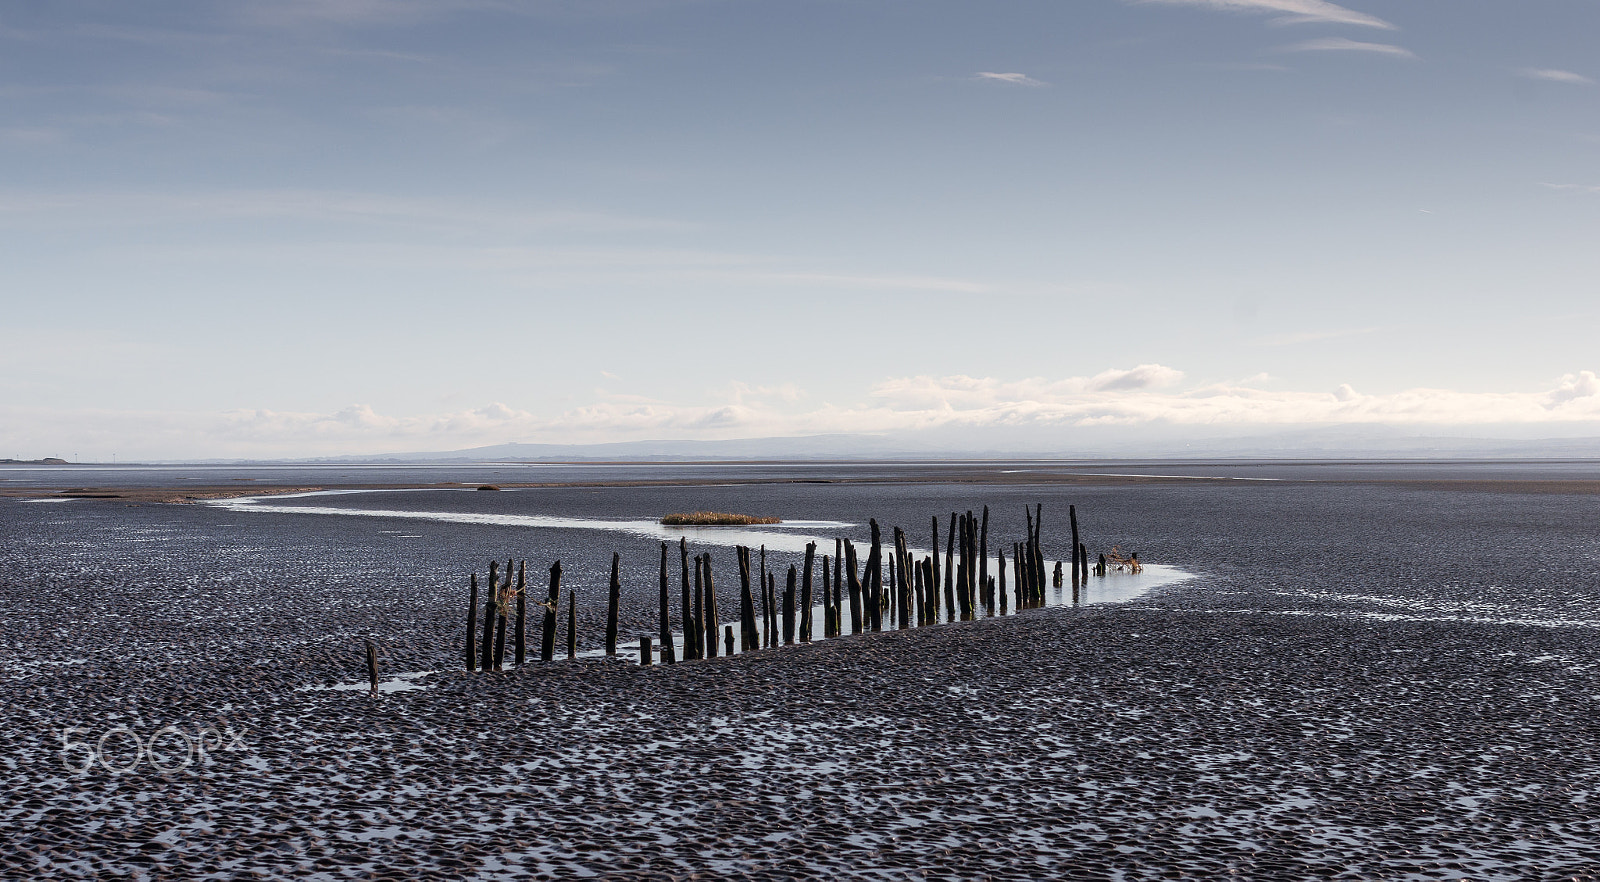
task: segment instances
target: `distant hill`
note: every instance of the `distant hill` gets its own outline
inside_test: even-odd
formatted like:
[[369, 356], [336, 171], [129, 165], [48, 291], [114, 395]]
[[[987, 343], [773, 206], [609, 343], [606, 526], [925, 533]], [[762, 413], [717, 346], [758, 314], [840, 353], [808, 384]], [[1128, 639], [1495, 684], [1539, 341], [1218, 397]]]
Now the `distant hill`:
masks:
[[583, 444], [510, 443], [456, 450], [309, 458], [294, 460], [300, 462], [394, 463], [631, 461], [635, 462], [870, 459], [1129, 458], [1198, 458], [1378, 459], [1383, 458], [1600, 459], [1600, 437], [1526, 439], [1458, 436], [1444, 433], [1421, 434], [1382, 425], [1317, 427], [1249, 435], [1230, 435], [1216, 429], [1170, 426], [1144, 433], [1022, 430], [1000, 434], [939, 431], [887, 435], [841, 434], [725, 440], [665, 440]]

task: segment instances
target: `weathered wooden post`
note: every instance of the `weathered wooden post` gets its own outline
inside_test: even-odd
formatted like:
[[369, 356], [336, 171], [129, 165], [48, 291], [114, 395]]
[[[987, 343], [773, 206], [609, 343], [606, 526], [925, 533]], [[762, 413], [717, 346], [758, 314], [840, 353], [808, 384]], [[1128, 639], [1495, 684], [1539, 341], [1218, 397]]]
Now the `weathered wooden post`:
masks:
[[1037, 503], [1034, 520], [1035, 536], [1034, 547], [1035, 569], [1037, 580], [1038, 596], [1042, 606], [1044, 596], [1045, 562], [1042, 551], [1042, 503]]
[[959, 541], [957, 545], [957, 557], [955, 586], [956, 590], [956, 597], [960, 618], [964, 621], [972, 619], [971, 592], [970, 587], [973, 576], [971, 554], [971, 537], [972, 529], [970, 512], [959, 517]]
[[[569, 660], [575, 659], [577, 652], [575, 591], [569, 589], [568, 596], [569, 600], [568, 611], [567, 648], [567, 656]], [[555, 569], [557, 580], [559, 577], [559, 561]], [[555, 615], [552, 609], [551, 614]]]
[[701, 565], [704, 575], [705, 609], [704, 624], [705, 643], [708, 657], [713, 658], [717, 657], [717, 648], [719, 625], [719, 609], [715, 590], [710, 553], [701, 556]]
[[726, 626], [724, 633], [725, 655], [731, 656], [734, 652], [734, 636], [733, 627], [731, 624]]
[[883, 606], [882, 557], [881, 532], [875, 519], [869, 519], [871, 544], [865, 573], [870, 626], [873, 631], [881, 631]]
[[501, 588], [500, 597], [497, 603], [498, 608], [496, 627], [494, 661], [494, 671], [501, 671], [503, 667], [510, 596], [513, 584], [512, 560], [508, 558], [505, 573], [505, 581]]
[[850, 609], [852, 619], [851, 634], [861, 634], [865, 627], [862, 587], [858, 570], [857, 556], [852, 543], [847, 538], [844, 542], [846, 562], [846, 572]]
[[562, 570], [558, 559], [552, 565], [549, 572], [549, 583], [542, 622], [541, 661], [551, 662], [554, 657], [559, 599], [560, 595]]
[[906, 629], [912, 627], [913, 603], [912, 587], [915, 581], [909, 567], [909, 555], [904, 531], [898, 527], [894, 527], [895, 549], [895, 603], [899, 629]]
[[987, 615], [994, 616], [994, 600], [993, 593], [989, 589], [990, 582], [988, 562], [988, 535], [989, 509], [986, 504], [982, 510], [979, 546], [978, 550], [979, 564], [979, 583], [982, 587], [983, 603]]
[[929, 622], [929, 614], [926, 567], [925, 566], [926, 558], [920, 559], [912, 558], [913, 588], [915, 596], [915, 613], [917, 626], [926, 626]]
[[795, 642], [796, 624], [795, 607], [798, 575], [796, 567], [791, 563], [787, 576], [787, 586], [784, 592], [782, 601], [783, 633], [783, 641], [786, 646]]
[[751, 562], [750, 548], [738, 545], [738, 555], [741, 593], [740, 600], [740, 652], [746, 652], [759, 648], [757, 629], [751, 583]]
[[686, 538], [680, 537], [682, 630], [684, 635], [684, 660], [700, 659], [698, 648], [699, 640], [699, 630], [697, 626], [698, 606], [691, 592], [691, 583]]
[[1003, 547], [997, 549], [998, 591], [998, 602], [1000, 615], [1006, 615], [1007, 608], [1006, 566]]
[[837, 617], [831, 578], [832, 565], [830, 557], [825, 555], [822, 560], [822, 588], [824, 612], [824, 618], [823, 639], [830, 639], [837, 636]]
[[668, 547], [666, 542], [661, 542], [660, 547], [659, 634], [662, 663], [670, 665], [676, 662], [670, 615], [670, 590], [668, 568]]
[[614, 657], [617, 653], [618, 622], [620, 601], [620, 577], [619, 573], [620, 559], [620, 554], [614, 551], [609, 584], [607, 621], [605, 636], [605, 648], [607, 657]]
[[470, 672], [475, 671], [477, 667], [477, 644], [476, 621], [479, 589], [476, 574], [472, 573], [470, 577], [470, 588], [465, 647], [465, 657], [466, 669]]
[[[707, 643], [705, 625], [707, 604], [706, 606], [704, 586], [702, 575], [702, 562], [699, 556], [695, 556], [695, 564], [694, 575], [694, 613], [692, 618], [695, 635], [693, 639], [694, 649], [694, 658], [701, 659], [706, 657], [705, 647]], [[715, 650], [714, 641], [710, 651], [714, 655]]]
[[370, 640], [366, 640], [365, 646], [366, 657], [371, 694], [376, 695], [378, 691], [379, 672], [376, 645]]
[[766, 577], [767, 581], [768, 637], [767, 644], [769, 648], [780, 645], [781, 639], [782, 601], [780, 592], [777, 587], [776, 574], [769, 572]]
[[[806, 547], [806, 553], [804, 561], [799, 618], [799, 640], [803, 643], [810, 643], [812, 638], [813, 615], [812, 611], [813, 597], [812, 593], [813, 567], [816, 549], [816, 542], [809, 542]], [[826, 569], [826, 560], [823, 567]]]
[[775, 631], [775, 604], [773, 600], [773, 578], [766, 565], [766, 551], [763, 543], [759, 550], [760, 556], [758, 585], [761, 605], [761, 618], [757, 644], [758, 648], [770, 648], [774, 645]]
[[1069, 516], [1072, 544], [1072, 557], [1071, 576], [1075, 588], [1082, 577], [1086, 577], [1087, 563], [1086, 559], [1082, 559], [1079, 529], [1075, 505], [1069, 505]]
[[647, 635], [640, 635], [639, 639], [640, 653], [640, 666], [651, 666], [653, 663], [653, 651], [651, 638]]
[[480, 669], [486, 672], [494, 669], [494, 625], [497, 614], [498, 576], [498, 561], [491, 561], [487, 588], [484, 601], [484, 618], [482, 636], [480, 644]]
[[1098, 555], [1098, 559], [1096, 575], [1102, 577], [1106, 576], [1107, 572], [1107, 560], [1105, 555], [1102, 553]]
[[[1063, 564], [1059, 560], [1055, 562], [1053, 574], [1053, 587], [1060, 589], [1063, 585]], [[1074, 576], [1076, 569], [1076, 552], [1074, 549]], [[1074, 588], [1076, 588], [1076, 579], [1074, 579]]]
[[514, 647], [515, 663], [519, 668], [525, 664], [525, 620], [526, 616], [525, 575], [525, 561], [519, 561], [518, 568], [516, 594], [516, 619], [514, 633]]
[[958, 515], [952, 511], [949, 531], [947, 535], [946, 546], [944, 580], [944, 588], [946, 608], [946, 621], [955, 621], [957, 616], [954, 586], [955, 569], [954, 552], [958, 522]]

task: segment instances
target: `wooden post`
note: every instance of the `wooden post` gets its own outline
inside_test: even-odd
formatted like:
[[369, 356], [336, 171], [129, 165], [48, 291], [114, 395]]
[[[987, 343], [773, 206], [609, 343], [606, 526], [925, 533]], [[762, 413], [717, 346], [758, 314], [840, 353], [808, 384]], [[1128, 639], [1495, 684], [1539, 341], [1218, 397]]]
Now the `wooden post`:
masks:
[[1007, 609], [1006, 566], [1003, 547], [997, 549], [998, 591], [997, 589], [999, 611], [1000, 615], [1006, 615]]
[[371, 640], [366, 640], [365, 645], [366, 658], [371, 691], [372, 695], [376, 695], [378, 691], [378, 684], [379, 674], [378, 669], [377, 648]]
[[[577, 652], [575, 591], [569, 589], [568, 596], [569, 601], [568, 614], [567, 647], [569, 660], [575, 659]], [[559, 561], [554, 569], [557, 581], [559, 580]], [[554, 615], [553, 609], [550, 615]]]
[[666, 542], [661, 542], [660, 549], [659, 633], [662, 663], [670, 665], [676, 662], [670, 615], [670, 590], [668, 568], [668, 547]]
[[846, 560], [846, 572], [850, 609], [852, 619], [851, 634], [861, 634], [864, 628], [862, 587], [858, 573], [856, 553], [852, 543], [848, 540], [844, 540], [844, 545]]
[[467, 629], [465, 645], [465, 655], [466, 669], [470, 672], [475, 671], [477, 667], [477, 642], [476, 623], [479, 588], [476, 573], [470, 575], [469, 600], [469, 608], [467, 618]]
[[526, 653], [525, 630], [526, 609], [525, 580], [525, 561], [519, 561], [518, 568], [516, 595], [516, 617], [514, 633], [514, 649], [515, 663], [519, 668], [525, 664]]
[[1072, 543], [1072, 555], [1071, 576], [1075, 588], [1078, 584], [1080, 579], [1087, 576], [1087, 560], [1082, 558], [1078, 522], [1076, 514], [1075, 505], [1069, 505], [1069, 515]]
[[986, 504], [982, 510], [982, 515], [978, 550], [979, 566], [979, 583], [983, 597], [983, 603], [987, 615], [992, 616], [994, 612], [994, 602], [993, 593], [989, 589], [990, 582], [988, 562], [988, 532], [989, 510]]
[[619, 574], [620, 554], [614, 551], [609, 584], [607, 620], [605, 635], [605, 648], [607, 657], [611, 657], [617, 654], [618, 623], [620, 600], [620, 578]]
[[769, 611], [768, 620], [768, 637], [767, 644], [769, 648], [780, 645], [781, 637], [782, 602], [776, 579], [776, 574], [768, 572], [767, 577], [767, 607]]
[[684, 636], [684, 660], [700, 659], [698, 650], [699, 638], [699, 630], [697, 624], [699, 606], [691, 592], [691, 583], [686, 538], [680, 537], [682, 629]]
[[562, 570], [558, 559], [552, 565], [549, 572], [549, 584], [542, 623], [541, 660], [547, 662], [552, 661], [554, 657], [559, 599], [560, 595]]
[[1098, 557], [1097, 571], [1096, 575], [1103, 577], [1107, 574], [1107, 560], [1104, 554], [1102, 552]]
[[759, 549], [758, 591], [761, 605], [761, 621], [757, 644], [758, 648], [769, 648], [773, 645], [774, 631], [774, 604], [771, 598], [772, 591], [772, 577], [766, 566], [766, 551], [763, 543]]
[[704, 575], [705, 607], [704, 631], [707, 653], [710, 658], [716, 658], [719, 624], [719, 609], [714, 584], [710, 553], [701, 556]]
[[[1063, 565], [1059, 560], [1055, 562], [1053, 574], [1053, 587], [1060, 588], [1063, 586]], [[1076, 564], [1074, 560], [1074, 574], [1075, 576]], [[1076, 579], [1074, 579], [1074, 588], [1076, 588]], [[1074, 559], [1076, 556], [1076, 552], [1074, 549]]]
[[832, 564], [830, 557], [825, 555], [822, 560], [822, 588], [824, 612], [823, 639], [830, 639], [837, 636], [836, 615], [831, 578]]
[[498, 561], [490, 561], [489, 576], [484, 602], [484, 617], [482, 635], [480, 643], [480, 669], [486, 672], [493, 670], [494, 664], [493, 640], [494, 634], [494, 624], [496, 616], [496, 600], [498, 592]]
[[647, 635], [641, 635], [639, 638], [640, 654], [640, 666], [652, 666], [653, 662], [653, 651], [651, 638]]
[[738, 546], [738, 556], [740, 571], [740, 627], [740, 652], [747, 652], [759, 647], [751, 582], [751, 569], [752, 563], [749, 547]]
[[914, 570], [915, 588], [917, 596], [917, 620], [919, 626], [927, 625], [932, 621], [931, 610], [937, 607], [930, 604], [931, 593], [929, 589], [930, 582], [927, 570], [928, 559], [925, 557], [919, 560], [915, 560], [913, 564]]
[[503, 667], [510, 596], [513, 585], [512, 560], [508, 558], [505, 573], [505, 581], [501, 588], [500, 598], [497, 604], [498, 610], [496, 628], [494, 663], [494, 671], [501, 671]]
[[812, 609], [813, 599], [812, 590], [813, 566], [817, 543], [811, 542], [806, 545], [801, 592], [799, 620], [799, 640], [803, 643], [811, 643], [813, 619]]
[[952, 512], [950, 526], [947, 536], [946, 545], [944, 580], [944, 589], [947, 621], [955, 621], [957, 616], [955, 594], [953, 586], [955, 573], [954, 552], [958, 518], [956, 513]]
[[[686, 656], [695, 659], [703, 659], [705, 655], [703, 649], [705, 642], [705, 632], [703, 624], [705, 615], [704, 591], [700, 567], [701, 563], [700, 558], [696, 555], [695, 562], [692, 615], [686, 621]], [[693, 634], [689, 633], [692, 627]]]
[[1045, 563], [1042, 551], [1042, 503], [1037, 503], [1034, 521], [1035, 537], [1034, 546], [1035, 568], [1039, 600], [1042, 606], [1043, 598], [1045, 571]]
[[783, 626], [783, 641], [786, 646], [795, 642], [796, 626], [795, 606], [797, 589], [797, 568], [791, 563], [787, 576], [787, 586], [784, 592], [782, 604]]
[[896, 526], [894, 530], [895, 548], [894, 560], [897, 564], [894, 568], [895, 577], [895, 611], [900, 629], [906, 629], [912, 626], [911, 620], [913, 612], [912, 606], [914, 578], [908, 566], [909, 558], [906, 548], [906, 538], [903, 530]]
[[883, 575], [885, 557], [879, 529], [875, 519], [869, 519], [872, 529], [873, 547], [869, 556], [872, 571], [871, 578], [872, 591], [876, 601], [874, 608], [874, 630], [879, 631], [883, 629], [884, 614], [889, 608], [889, 592], [885, 585]]
[[733, 627], [730, 623], [725, 629], [724, 634], [725, 654], [731, 656], [734, 652], [734, 636]]
[[940, 580], [939, 557], [939, 541], [938, 537], [939, 521], [938, 515], [932, 516], [932, 543], [930, 547], [932, 552], [931, 556], [932, 566], [932, 588], [931, 592], [937, 601], [937, 590]]

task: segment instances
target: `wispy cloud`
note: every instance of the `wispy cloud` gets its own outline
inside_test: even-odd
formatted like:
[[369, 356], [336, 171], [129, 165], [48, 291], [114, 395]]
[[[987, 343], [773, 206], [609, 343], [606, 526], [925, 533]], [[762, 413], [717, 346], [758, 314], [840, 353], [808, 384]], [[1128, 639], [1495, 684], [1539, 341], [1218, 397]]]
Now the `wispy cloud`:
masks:
[[1397, 29], [1394, 25], [1382, 19], [1323, 0], [1132, 0], [1133, 2], [1193, 7], [1228, 12], [1276, 14], [1272, 21], [1276, 24], [1322, 23], [1352, 25], [1388, 30]]
[[1561, 191], [1585, 193], [1594, 194], [1600, 194], [1600, 185], [1596, 185], [1565, 183], [1553, 183], [1545, 182], [1540, 185], [1550, 189]]
[[1329, 37], [1309, 40], [1281, 47], [1279, 51], [1292, 52], [1308, 52], [1323, 51], [1372, 53], [1410, 59], [1416, 59], [1414, 53], [1398, 45], [1357, 41], [1339, 37]]
[[1045, 86], [1047, 83], [1030, 77], [1022, 73], [1012, 72], [979, 72], [974, 76], [979, 80], [1000, 82], [1025, 86]]
[[1581, 85], [1591, 85], [1595, 82], [1590, 78], [1577, 73], [1558, 69], [1523, 68], [1515, 71], [1516, 75], [1526, 78], [1562, 83]]

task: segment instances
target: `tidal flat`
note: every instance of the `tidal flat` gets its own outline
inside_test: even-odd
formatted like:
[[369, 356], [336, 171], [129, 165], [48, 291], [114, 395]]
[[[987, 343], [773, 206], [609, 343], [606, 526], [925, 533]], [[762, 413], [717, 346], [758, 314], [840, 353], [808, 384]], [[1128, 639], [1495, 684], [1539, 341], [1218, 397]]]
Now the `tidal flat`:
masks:
[[[162, 878], [1187, 878], [1583, 879], [1600, 877], [1600, 467], [1594, 463], [1012, 462], [1006, 463], [499, 464], [439, 466], [8, 467], [0, 470], [3, 735], [0, 876]], [[769, 567], [782, 575], [810, 537], [865, 543], [869, 518], [929, 549], [929, 518], [991, 507], [993, 546], [1021, 540], [1024, 506], [1043, 505], [1045, 552], [1067, 556], [1067, 505], [1076, 506], [1091, 557], [1115, 545], [1172, 575], [1130, 593], [1114, 574], [1022, 614], [865, 634], [651, 668], [600, 656], [611, 554], [622, 561], [621, 635], [656, 634], [659, 542], [684, 535], [696, 553], [712, 553], [726, 622], [738, 605], [732, 546], [769, 536]], [[462, 662], [469, 575], [505, 559], [525, 560], [534, 586], [557, 558], [577, 599], [579, 658], [469, 674]], [[674, 511], [749, 511], [781, 517], [782, 525], [676, 530], [657, 523]], [[369, 694], [363, 652], [377, 645], [383, 688]]]

